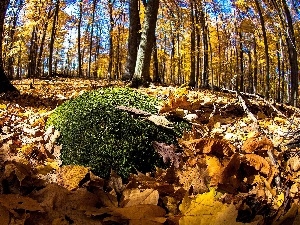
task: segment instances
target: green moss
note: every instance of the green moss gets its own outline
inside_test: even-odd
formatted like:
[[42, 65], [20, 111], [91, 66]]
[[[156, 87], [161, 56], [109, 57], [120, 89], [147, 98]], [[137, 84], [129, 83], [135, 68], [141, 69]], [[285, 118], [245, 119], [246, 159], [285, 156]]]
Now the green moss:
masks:
[[157, 126], [153, 123], [140, 117], [134, 117], [127, 112], [116, 109], [116, 106], [120, 105], [137, 108], [152, 113], [157, 113], [158, 100], [128, 88], [106, 88], [86, 93], [59, 106], [50, 117], [47, 122], [47, 126], [52, 125], [61, 132], [61, 136], [58, 141], [63, 146], [61, 157], [64, 164], [76, 164], [91, 167], [93, 172], [98, 175], [105, 178], [109, 176], [111, 169], [115, 170], [118, 174], [125, 178], [131, 173], [136, 171], [145, 172], [153, 171], [156, 166], [160, 167], [164, 166], [161, 157], [157, 154], [152, 146], [153, 141], [164, 142], [168, 144], [177, 144], [177, 137], [181, 136], [183, 129], [190, 127], [186, 122], [175, 122], [175, 129], [171, 130], [163, 127]]

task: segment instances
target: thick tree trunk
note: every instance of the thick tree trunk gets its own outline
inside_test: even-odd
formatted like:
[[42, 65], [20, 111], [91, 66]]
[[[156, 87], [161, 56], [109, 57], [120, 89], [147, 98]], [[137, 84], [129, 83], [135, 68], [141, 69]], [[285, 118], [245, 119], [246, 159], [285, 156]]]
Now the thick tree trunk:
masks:
[[298, 61], [296, 45], [295, 36], [292, 19], [290, 11], [286, 2], [286, 0], [282, 0], [283, 7], [285, 14], [287, 22], [288, 32], [287, 42], [289, 58], [290, 63], [291, 75], [291, 90], [289, 103], [294, 106], [298, 105], [297, 99], [298, 101], [298, 89], [299, 83], [298, 85], [299, 80], [298, 75], [299, 77], [298, 70]]
[[9, 0], [1, 0], [0, 3], [0, 93], [13, 92], [19, 93], [19, 91], [11, 84], [4, 71], [3, 64], [2, 51], [2, 47], [4, 28], [4, 22], [6, 11], [8, 7], [9, 3]]
[[145, 85], [149, 80], [150, 79], [149, 74], [149, 70], [151, 58], [151, 54], [153, 46], [157, 17], [159, 5], [159, 0], [149, 0], [147, 3], [146, 15], [142, 31], [141, 39], [137, 56], [136, 66], [135, 67], [135, 71], [132, 79], [131, 86], [136, 87], [140, 86], [141, 85]]
[[136, 63], [138, 47], [139, 46], [140, 36], [139, 32], [141, 28], [141, 24], [140, 24], [138, 0], [130, 0], [129, 5], [129, 20], [130, 26], [129, 26], [128, 47], [128, 52], [126, 65], [125, 72], [122, 77], [123, 80], [128, 80], [132, 79], [133, 76]]

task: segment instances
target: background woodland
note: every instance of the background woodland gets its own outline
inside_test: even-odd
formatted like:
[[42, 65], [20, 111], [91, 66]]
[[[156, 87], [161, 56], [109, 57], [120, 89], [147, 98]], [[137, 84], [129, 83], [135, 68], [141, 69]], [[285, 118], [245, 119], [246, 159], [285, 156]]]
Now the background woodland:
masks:
[[192, 0], [155, 0], [143, 1], [133, 0], [127, 1], [119, 0], [11, 0], [6, 15], [3, 42], [3, 62], [6, 73], [10, 79], [35, 78], [54, 76], [97, 78], [113, 80], [132, 77], [137, 55], [137, 50], [147, 16], [147, 6], [159, 4], [157, 16], [155, 10], [150, 12], [156, 24], [153, 47], [146, 49], [146, 56], [152, 56], [150, 66], [145, 68], [143, 77], [147, 80], [160, 81], [167, 84], [188, 84], [193, 87], [234, 89], [242, 92], [255, 93], [280, 102], [286, 102], [297, 106], [298, 88], [299, 41], [300, 23], [300, 3], [295, 0], [223, 0], [214, 1]]

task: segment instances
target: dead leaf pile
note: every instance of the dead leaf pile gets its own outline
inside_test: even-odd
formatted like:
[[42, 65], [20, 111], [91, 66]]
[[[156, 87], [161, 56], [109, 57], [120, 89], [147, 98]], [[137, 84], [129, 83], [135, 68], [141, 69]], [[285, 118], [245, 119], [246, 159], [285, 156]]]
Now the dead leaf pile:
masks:
[[189, 225], [196, 224], [211, 225], [220, 224], [291, 224], [295, 225], [299, 223], [300, 155], [296, 136], [292, 134], [300, 125], [300, 114], [298, 109], [282, 105], [273, 105], [258, 97], [251, 96], [241, 103], [235, 94], [204, 90], [192, 91], [185, 87], [158, 87], [152, 86], [138, 91], [163, 99], [159, 115], [154, 115], [153, 121], [172, 129], [172, 125], [160, 120], [168, 116], [177, 117], [189, 121], [194, 128], [178, 140], [178, 146], [156, 142], [152, 144], [169, 168], [165, 169], [157, 168], [154, 172], [146, 174], [133, 174], [125, 181], [112, 171], [110, 179], [106, 180], [96, 176], [87, 168], [77, 165], [62, 166], [60, 159], [60, 147], [55, 144], [60, 134], [52, 126], [45, 130], [45, 123], [52, 110], [66, 100], [98, 87], [117, 85], [124, 85], [120, 82], [112, 83], [105, 81], [74, 79], [53, 79], [51, 80], [23, 80], [14, 82], [21, 92], [20, 97], [9, 97], [0, 100], [0, 163], [1, 167], [0, 200], [0, 223], [5, 224], [115, 224], [148, 225], [171, 224]]

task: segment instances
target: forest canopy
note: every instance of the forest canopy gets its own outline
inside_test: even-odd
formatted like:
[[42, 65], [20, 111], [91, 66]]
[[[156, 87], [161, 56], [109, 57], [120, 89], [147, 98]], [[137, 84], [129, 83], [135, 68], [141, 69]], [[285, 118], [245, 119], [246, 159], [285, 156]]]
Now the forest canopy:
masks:
[[[159, 81], [169, 84], [188, 84], [194, 87], [215, 87], [238, 90], [244, 92], [261, 94], [268, 98], [272, 98], [279, 102], [287, 102], [296, 106], [298, 94], [299, 34], [300, 3], [295, 0], [266, 1], [262, 0], [229, 0], [223, 1], [167, 0], [131, 1], [117, 0], [11, 0], [5, 18], [3, 42], [3, 62], [6, 73], [10, 79], [47, 77], [48, 76], [87, 77], [110, 79], [127, 78], [138, 72], [127, 64], [132, 61], [134, 66], [139, 53], [132, 58], [131, 48], [134, 52], [143, 38], [142, 32], [147, 16], [147, 10], [153, 4], [160, 4], [154, 21], [155, 37], [150, 34], [153, 44], [145, 48], [147, 58], [151, 56], [150, 66], [145, 71], [148, 80]], [[151, 13], [156, 14], [154, 7]]]

